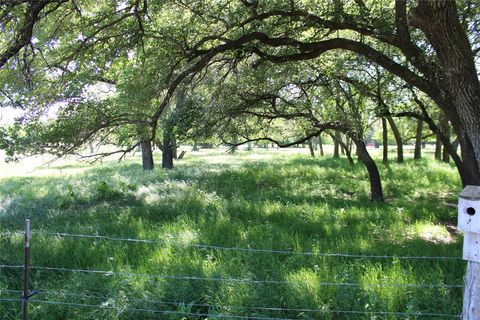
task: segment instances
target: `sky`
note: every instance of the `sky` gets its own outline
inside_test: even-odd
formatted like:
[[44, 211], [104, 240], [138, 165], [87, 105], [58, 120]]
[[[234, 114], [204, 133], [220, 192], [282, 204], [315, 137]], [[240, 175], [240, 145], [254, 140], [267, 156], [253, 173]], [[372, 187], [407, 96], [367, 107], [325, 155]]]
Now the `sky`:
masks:
[[8, 107], [1, 107], [0, 110], [0, 126], [8, 125], [13, 124], [15, 118], [20, 116], [23, 112], [20, 110], [16, 110], [12, 108]]

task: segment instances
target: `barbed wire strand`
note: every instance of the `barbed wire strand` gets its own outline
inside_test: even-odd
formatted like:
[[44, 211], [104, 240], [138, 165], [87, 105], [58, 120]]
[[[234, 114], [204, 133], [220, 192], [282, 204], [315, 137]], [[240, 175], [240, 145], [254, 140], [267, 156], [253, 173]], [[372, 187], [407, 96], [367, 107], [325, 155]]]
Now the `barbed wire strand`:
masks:
[[23, 300], [24, 299], [14, 298], [0, 298], [0, 302], [18, 302]]
[[[118, 272], [101, 270], [87, 269], [73, 269], [57, 267], [34, 266], [30, 266], [30, 270], [39, 270], [63, 272], [99, 274], [109, 276], [146, 277], [144, 278], [182, 280], [205, 281], [228, 282], [259, 284], [273, 284], [277, 285], [288, 284], [307, 284], [307, 281], [291, 281], [269, 280], [254, 280], [234, 278], [204, 277], [171, 275], [149, 274], [144, 274], [125, 272]], [[323, 286], [335, 286], [358, 287], [407, 287], [430, 288], [463, 288], [463, 285], [437, 284], [414, 284], [392, 283], [378, 283], [374, 284], [368, 283], [363, 284], [357, 283], [333, 282], [315, 282], [316, 285]], [[0, 265], [0, 268], [23, 269], [23, 266], [16, 265]]]
[[[325, 312], [329, 309], [319, 309], [297, 308], [264, 307], [241, 306], [223, 305], [200, 304], [198, 303], [188, 303], [187, 306], [204, 307], [222, 309], [222, 308], [227, 309], [255, 310], [286, 312], [284, 311], [303, 312], [307, 312], [314, 313]], [[63, 295], [68, 296], [101, 299], [107, 300], [112, 298], [101, 295], [95, 295], [80, 293], [67, 292], [51, 290], [42, 290], [37, 294], [42, 294], [44, 293], [54, 295]], [[186, 303], [175, 301], [163, 301], [147, 299], [142, 299], [130, 297], [124, 297], [129, 301], [155, 304], [168, 305], [178, 306]], [[440, 315], [437, 313], [429, 313], [421, 312], [429, 315]], [[349, 310], [340, 310], [340, 312], [345, 312]], [[18, 293], [22, 293], [22, 291], [18, 291]]]
[[23, 293], [23, 291], [17, 290], [1, 289], [0, 288], [0, 293], [4, 292], [9, 293]]
[[[86, 304], [66, 302], [31, 299], [28, 302], [35, 303], [41, 303], [53, 305], [59, 305], [73, 307], [80, 307], [104, 309], [108, 309], [120, 311], [146, 312], [169, 315], [203, 316], [213, 318], [247, 319], [270, 320], [296, 320], [298, 319], [286, 318], [260, 317], [214, 314], [200, 313], [177, 311], [148, 309], [144, 308], [126, 308], [104, 305]], [[361, 314], [393, 315], [398, 316], [419, 316], [452, 317], [458, 318], [460, 315], [438, 313], [406, 312], [369, 311], [341, 310], [327, 309], [323, 310], [319, 309], [318, 312], [327, 313]], [[0, 298], [0, 301], [15, 302], [19, 302], [23, 299], [18, 299]]]
[[[299, 252], [288, 250], [279, 250], [237, 247], [233, 247], [213, 245], [197, 244], [187, 244], [180, 242], [130, 238], [125, 238], [101, 235], [96, 235], [74, 234], [54, 232], [36, 231], [31, 234], [37, 234], [51, 236], [80, 238], [127, 242], [151, 244], [172, 245], [182, 247], [189, 247], [201, 249], [211, 249], [229, 251], [247, 252], [254, 253], [273, 254], [294, 255], [303, 256], [326, 257], [340, 257], [347, 258], [370, 259], [389, 259], [412, 260], [416, 259], [427, 260], [462, 260], [462, 257], [442, 256], [405, 256], [383, 255], [370, 255], [341, 253], [327, 253], [305, 252]], [[23, 235], [23, 231], [0, 232], [0, 235], [5, 235], [18, 234]]]

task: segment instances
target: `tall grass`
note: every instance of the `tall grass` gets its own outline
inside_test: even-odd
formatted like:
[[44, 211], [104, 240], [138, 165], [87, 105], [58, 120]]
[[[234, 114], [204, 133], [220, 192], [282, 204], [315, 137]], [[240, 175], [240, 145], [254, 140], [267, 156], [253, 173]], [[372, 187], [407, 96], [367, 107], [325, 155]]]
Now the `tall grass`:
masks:
[[[366, 170], [360, 165], [350, 166], [345, 159], [314, 159], [271, 151], [264, 151], [255, 157], [245, 151], [233, 156], [216, 153], [203, 153], [178, 162], [174, 171], [143, 172], [137, 161], [86, 167], [82, 174], [8, 178], [0, 180], [0, 243], [0, 264], [22, 264], [22, 235], [4, 233], [10, 230], [21, 230], [26, 217], [32, 218], [32, 265], [78, 269], [93, 269], [129, 273], [280, 281], [280, 284], [152, 278], [123, 275], [104, 275], [33, 270], [31, 287], [42, 292], [35, 299], [115, 307], [119, 309], [64, 306], [32, 303], [32, 319], [167, 319], [199, 318], [180, 314], [170, 315], [131, 311], [134, 308], [257, 317], [315, 319], [421, 319], [417, 316], [339, 313], [331, 310], [406, 312], [427, 312], [457, 314], [461, 310], [462, 289], [445, 287], [371, 286], [378, 283], [411, 284], [461, 284], [465, 265], [461, 260], [431, 260], [379, 259], [309, 256], [191, 248], [190, 244], [199, 244], [305, 252], [413, 256], [461, 256], [461, 239], [451, 228], [457, 212], [446, 204], [455, 202], [461, 184], [453, 167], [426, 159], [381, 168], [387, 203], [377, 204], [368, 201], [368, 178]], [[133, 243], [43, 235], [41, 231], [105, 235], [156, 240], [173, 244]], [[3, 290], [21, 290], [21, 270], [0, 269], [0, 297], [19, 297]], [[0, 319], [18, 319], [21, 311], [19, 303], [0, 303]], [[228, 307], [273, 307], [287, 309], [323, 309], [315, 313], [298, 310], [282, 311]], [[359, 283], [358, 287], [320, 285], [326, 282]], [[176, 303], [164, 305], [144, 300], [168, 301]], [[87, 296], [69, 296], [67, 292], [82, 293]]]

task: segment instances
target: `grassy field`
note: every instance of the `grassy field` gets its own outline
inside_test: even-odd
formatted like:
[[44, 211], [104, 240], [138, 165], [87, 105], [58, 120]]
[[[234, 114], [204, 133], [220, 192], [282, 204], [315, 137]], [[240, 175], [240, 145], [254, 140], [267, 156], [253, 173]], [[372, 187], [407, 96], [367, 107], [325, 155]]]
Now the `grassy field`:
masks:
[[[28, 175], [0, 179], [0, 265], [22, 265], [23, 248], [22, 235], [11, 231], [22, 230], [25, 217], [32, 220], [32, 266], [112, 271], [108, 274], [35, 269], [31, 273], [31, 288], [41, 291], [31, 304], [31, 319], [197, 319], [206, 317], [187, 313], [237, 317], [300, 319], [443, 319], [449, 317], [404, 315], [394, 313], [426, 313], [459, 314], [461, 309], [462, 289], [448, 286], [462, 284], [466, 264], [461, 260], [378, 258], [358, 258], [321, 255], [325, 253], [343, 253], [364, 255], [427, 256], [461, 257], [462, 238], [455, 232], [456, 209], [452, 207], [461, 188], [455, 168], [430, 160], [380, 166], [387, 202], [380, 204], [369, 203], [367, 172], [362, 165], [350, 166], [345, 159], [318, 158], [310, 159], [305, 154], [273, 151], [240, 152], [233, 156], [220, 151], [189, 153], [170, 173], [159, 170], [143, 173], [137, 157], [124, 162], [96, 165], [68, 164], [35, 171]], [[0, 298], [18, 298], [22, 285], [22, 269], [0, 268]], [[95, 235], [156, 240], [154, 244], [52, 235], [47, 232]], [[0, 301], [1, 320], [20, 319], [21, 307], [19, 302]], [[258, 252], [216, 249], [197, 245], [207, 245], [287, 251], [291, 253]], [[57, 301], [65, 305], [49, 304], [44, 301]], [[361, 313], [346, 313], [340, 311], [357, 311]]]

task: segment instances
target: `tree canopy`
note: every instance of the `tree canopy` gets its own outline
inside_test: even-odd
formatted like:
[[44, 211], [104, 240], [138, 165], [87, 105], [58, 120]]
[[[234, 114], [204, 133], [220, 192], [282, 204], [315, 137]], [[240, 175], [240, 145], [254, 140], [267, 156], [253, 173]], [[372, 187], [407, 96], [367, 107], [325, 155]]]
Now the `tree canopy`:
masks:
[[[13, 157], [18, 154], [48, 152], [60, 155], [75, 153], [91, 140], [121, 147], [112, 153], [127, 153], [146, 141], [152, 144], [162, 140], [163, 149], [172, 144], [164, 139], [172, 134], [206, 136], [214, 134], [233, 144], [262, 139], [277, 142], [281, 145], [307, 140], [325, 130], [340, 130], [359, 146], [377, 118], [392, 124], [393, 117], [417, 119], [437, 135], [456, 164], [464, 184], [480, 184], [480, 86], [476, 64], [480, 49], [480, 4], [474, 0], [451, 1], [445, 0], [344, 0], [319, 1], [299, 0], [225, 0], [221, 1], [191, 0], [150, 1], [146, 0], [100, 1], [78, 0], [0, 1], [0, 100], [2, 105], [24, 110], [24, 114], [12, 128], [2, 130], [2, 146]], [[459, 156], [445, 128], [444, 121], [451, 125], [461, 147]]]

